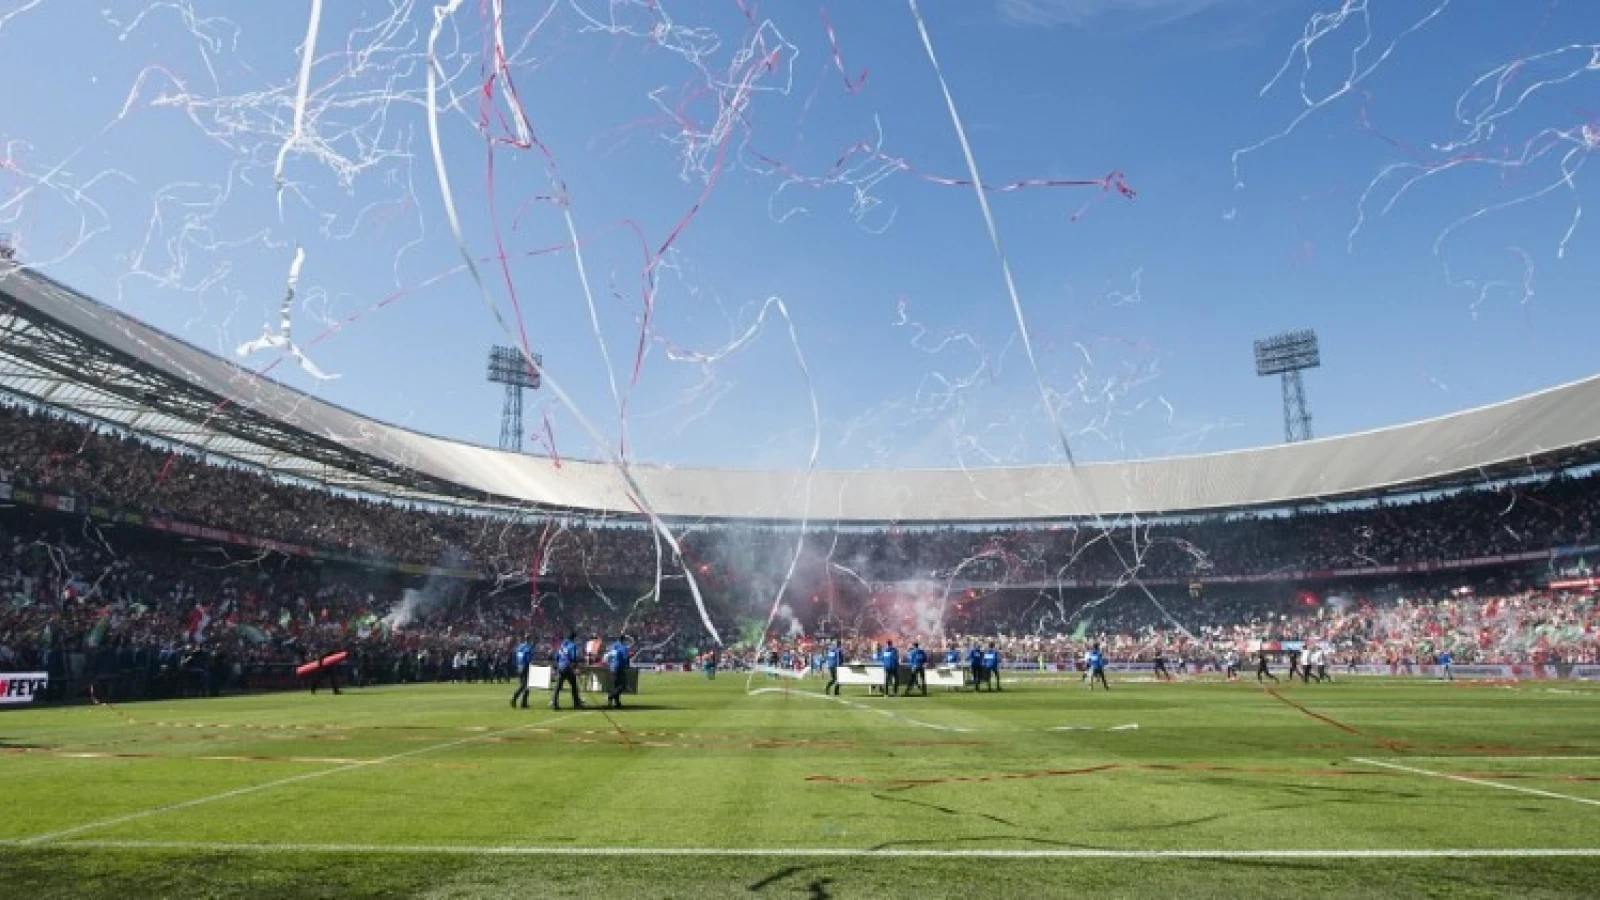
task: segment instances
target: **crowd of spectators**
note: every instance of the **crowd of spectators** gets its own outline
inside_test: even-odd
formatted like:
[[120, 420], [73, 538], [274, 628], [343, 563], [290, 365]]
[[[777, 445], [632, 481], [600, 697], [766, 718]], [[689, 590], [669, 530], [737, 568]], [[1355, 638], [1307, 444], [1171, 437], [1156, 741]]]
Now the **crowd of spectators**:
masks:
[[657, 600], [610, 605], [592, 594], [579, 602], [552, 591], [535, 596], [528, 587], [496, 590], [495, 583], [408, 579], [385, 569], [274, 556], [244, 557], [166, 536], [112, 533], [85, 519], [77, 531], [62, 527], [70, 519], [12, 512], [0, 519], [0, 671], [48, 671], [54, 696], [79, 695], [97, 685], [97, 700], [211, 694], [226, 690], [292, 686], [294, 665], [340, 649], [351, 652], [350, 675], [365, 683], [510, 679], [512, 647], [526, 638], [549, 654], [558, 635], [572, 630], [594, 637], [626, 633], [636, 642], [642, 662], [687, 661], [704, 636], [691, 604]]
[[[415, 581], [381, 569], [279, 557], [229, 560], [221, 548], [184, 544], [168, 536], [107, 536], [86, 520], [78, 533], [61, 529], [66, 517], [13, 512], [0, 519], [0, 671], [49, 671], [54, 697], [87, 695], [109, 701], [294, 686], [293, 665], [339, 649], [351, 652], [350, 676], [364, 684], [510, 679], [512, 647], [527, 638], [546, 656], [569, 630], [586, 639], [628, 634], [642, 664], [683, 664], [712, 646], [687, 595], [617, 601], [595, 592], [531, 594], [528, 588], [498, 589], [493, 582]], [[1536, 589], [1512, 578], [1475, 589], [1386, 585], [1365, 593], [1313, 593], [1279, 585], [1230, 585], [1196, 596], [1180, 588], [1115, 593], [999, 590], [975, 600], [941, 601], [933, 627], [914, 610], [897, 620], [892, 596], [874, 599], [852, 628], [814, 620], [753, 637], [731, 616], [719, 616], [718, 627], [730, 644], [723, 664], [745, 665], [760, 651], [814, 657], [821, 639], [845, 635], [853, 655], [866, 659], [873, 641], [922, 639], [932, 650], [995, 643], [1011, 665], [1071, 666], [1096, 642], [1116, 661], [1146, 661], [1156, 656], [1214, 669], [1229, 652], [1246, 654], [1259, 642], [1305, 641], [1327, 646], [1340, 663], [1411, 666], [1450, 652], [1458, 663], [1600, 664], [1600, 606], [1590, 593]]]
[[[684, 662], [712, 644], [683, 581], [686, 567], [701, 585], [720, 633], [748, 653], [765, 644], [759, 629], [801, 534], [795, 530], [731, 525], [688, 530], [683, 561], [668, 559], [658, 580], [656, 543], [637, 525], [499, 520], [474, 512], [419, 508], [291, 483], [22, 406], [0, 404], [0, 483], [77, 497], [75, 516], [15, 509], [0, 516], [0, 670], [49, 670], [59, 692], [97, 685], [103, 697], [158, 696], [266, 686], [294, 664], [336, 648], [352, 651], [352, 674], [366, 682], [509, 678], [511, 647], [529, 637], [546, 650], [568, 629], [590, 638], [629, 633], [646, 661]], [[966, 528], [847, 529], [809, 533], [786, 599], [811, 612], [784, 611], [784, 634], [843, 632], [864, 640], [929, 631], [927, 616], [889, 622], [881, 585], [894, 581], [959, 582], [985, 588], [942, 597], [931, 642], [996, 640], [1012, 660], [1072, 661], [1097, 640], [1118, 660], [1155, 654], [1211, 661], [1251, 641], [1284, 639], [1325, 641], [1343, 658], [1370, 663], [1423, 660], [1446, 649], [1460, 662], [1599, 661], [1595, 634], [1600, 618], [1591, 596], [1515, 586], [1467, 595], [1424, 589], [1353, 600], [1305, 596], [1284, 584], [1232, 585], [1211, 581], [1225, 576], [1298, 577], [1297, 573], [1459, 559], [1593, 543], [1600, 504], [1600, 475], [1571, 476], [1379, 505], [1222, 519], [1123, 524], [1110, 530], [1070, 524], [983, 530]], [[122, 524], [112, 530], [81, 514], [93, 504], [371, 558], [369, 563], [306, 560], [189, 542]], [[479, 572], [477, 579], [418, 579], [400, 574], [393, 562], [447, 563]], [[1167, 587], [1131, 586], [1107, 601], [1103, 590], [1038, 588], [1113, 581], [1131, 574]], [[856, 606], [851, 625], [817, 612], [837, 604]]]
[[91, 426], [21, 406], [0, 406], [0, 481], [58, 492], [99, 504], [347, 554], [432, 565], [464, 565], [493, 576], [535, 571], [568, 587], [637, 585], [654, 582], [659, 571], [681, 578], [684, 568], [709, 585], [735, 586], [757, 574], [786, 572], [797, 543], [804, 540], [800, 576], [814, 581], [844, 572], [871, 581], [949, 578], [992, 584], [1114, 581], [1134, 572], [1146, 580], [1254, 576], [1445, 561], [1593, 543], [1600, 514], [1600, 476], [1586, 474], [1359, 507], [1302, 509], [1287, 514], [1154, 522], [1072, 523], [989, 529], [961, 528], [792, 529], [742, 526], [685, 529], [683, 561], [661, 556], [650, 532], [634, 524], [529, 518], [513, 521], [481, 513], [416, 507], [325, 490], [161, 447], [107, 427]]
[[1113, 660], [1148, 661], [1159, 655], [1215, 668], [1230, 651], [1246, 655], [1258, 644], [1305, 642], [1328, 647], [1340, 663], [1385, 666], [1430, 664], [1443, 652], [1464, 664], [1600, 664], [1600, 607], [1592, 593], [1522, 588], [1481, 593], [1466, 586], [1384, 590], [1371, 596], [1322, 595], [1265, 588], [1229, 589], [1216, 598], [1123, 598], [1114, 606], [1081, 610], [1075, 629], [1038, 631], [1036, 617], [1020, 616], [1006, 622], [977, 627], [970, 621], [952, 622], [952, 642], [998, 641], [1012, 660], [1067, 663], [1079, 660], [1091, 644], [1098, 642]]
[[[1250, 589], [1231, 591], [1219, 599], [1121, 596], [1109, 604], [1082, 603], [1058, 628], [1042, 627], [1038, 600], [997, 596], [982, 605], [984, 614], [955, 617], [939, 634], [886, 628], [843, 635], [845, 657], [855, 661], [875, 661], [883, 641], [892, 640], [903, 649], [919, 640], [937, 663], [952, 648], [965, 660], [970, 649], [996, 647], [1006, 668], [1043, 671], [1078, 670], [1087, 651], [1097, 644], [1114, 663], [1149, 663], [1162, 657], [1170, 668], [1190, 673], [1221, 672], [1230, 656], [1243, 668], [1262, 650], [1278, 661], [1291, 647], [1322, 647], [1338, 667], [1375, 666], [1410, 674], [1448, 653], [1456, 664], [1527, 665], [1531, 666], [1600, 665], [1600, 605], [1591, 593], [1525, 589], [1484, 595], [1459, 586], [1450, 590], [1417, 590], [1357, 599]], [[789, 667], [818, 666], [831, 636], [772, 637], [763, 649], [767, 663]]]

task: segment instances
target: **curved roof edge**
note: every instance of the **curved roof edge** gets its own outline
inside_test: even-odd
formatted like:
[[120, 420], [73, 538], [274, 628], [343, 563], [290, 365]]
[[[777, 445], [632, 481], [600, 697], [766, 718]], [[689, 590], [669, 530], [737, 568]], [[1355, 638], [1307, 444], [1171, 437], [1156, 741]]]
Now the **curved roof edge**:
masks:
[[[635, 465], [630, 469], [654, 510], [663, 517], [858, 522], [995, 522], [1208, 512], [1346, 498], [1429, 484], [1600, 444], [1600, 375], [1499, 403], [1437, 418], [1303, 443], [1144, 461], [940, 470], [728, 470]], [[260, 376], [115, 310], [36, 272], [14, 268], [0, 275], [0, 293], [57, 324], [131, 359], [296, 430], [439, 483], [458, 485], [464, 494], [560, 508], [627, 515], [639, 512], [619, 472], [607, 463], [533, 457], [431, 436], [368, 418]]]

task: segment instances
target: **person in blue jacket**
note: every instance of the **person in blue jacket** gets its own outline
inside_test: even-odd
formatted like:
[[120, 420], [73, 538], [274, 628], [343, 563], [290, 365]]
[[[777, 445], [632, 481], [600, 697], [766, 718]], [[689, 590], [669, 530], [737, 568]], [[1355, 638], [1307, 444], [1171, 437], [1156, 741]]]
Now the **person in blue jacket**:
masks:
[[884, 670], [884, 681], [883, 690], [885, 696], [890, 696], [898, 693], [898, 682], [899, 652], [892, 641], [887, 641], [879, 656], [881, 664]]
[[980, 689], [986, 681], [983, 662], [983, 653], [975, 642], [970, 647], [967, 653], [967, 660], [975, 692]]
[[829, 678], [823, 693], [838, 695], [840, 691], [837, 679], [838, 669], [844, 660], [844, 653], [839, 639], [835, 638], [827, 650], [825, 658], [825, 665]]
[[927, 653], [920, 647], [920, 643], [914, 642], [907, 656], [907, 662], [910, 672], [905, 692], [907, 695], [920, 684], [922, 696], [927, 696], [927, 685], [925, 673], [927, 658]]
[[531, 664], [534, 650], [531, 641], [524, 640], [515, 647], [513, 655], [514, 667], [517, 674], [517, 688], [514, 692], [511, 699], [511, 705], [514, 709], [520, 700], [522, 708], [527, 708], [529, 692], [527, 684], [528, 670]]
[[1002, 690], [1000, 676], [1000, 654], [994, 641], [990, 641], [988, 647], [983, 654], [983, 666], [985, 671], [986, 679], [992, 680], [992, 689], [997, 690]]
[[1105, 672], [1106, 659], [1097, 642], [1092, 647], [1086, 658], [1087, 669], [1089, 676], [1088, 687], [1091, 692], [1097, 679], [1104, 689], [1109, 691], [1109, 686]]
[[555, 657], [556, 679], [553, 684], [550, 705], [551, 709], [558, 710], [561, 690], [564, 685], [569, 685], [574, 708], [582, 708], [583, 704], [580, 697], [577, 676], [577, 669], [580, 658], [580, 653], [576, 638], [576, 632], [571, 632], [558, 648]]
[[607, 696], [607, 706], [620, 709], [622, 705], [621, 697], [627, 686], [629, 670], [631, 666], [631, 654], [626, 636], [619, 636], [613, 643], [605, 656], [611, 677], [611, 688]]

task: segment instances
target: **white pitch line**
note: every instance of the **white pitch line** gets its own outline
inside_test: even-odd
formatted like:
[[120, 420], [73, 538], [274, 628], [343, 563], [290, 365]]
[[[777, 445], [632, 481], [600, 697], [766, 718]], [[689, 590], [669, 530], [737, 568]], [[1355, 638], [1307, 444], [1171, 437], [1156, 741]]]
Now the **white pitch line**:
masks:
[[1553, 799], [1558, 799], [1600, 807], [1600, 800], [1593, 799], [1465, 776], [1439, 772], [1367, 758], [1352, 757], [1352, 761], [1409, 773], [1533, 795]]
[[404, 759], [554, 723], [578, 715], [570, 714], [540, 720], [520, 726], [402, 752], [385, 757], [357, 761], [336, 767], [293, 776], [175, 803], [129, 813], [15, 841], [14, 846], [38, 845], [58, 841], [62, 838], [88, 831], [112, 827], [164, 813], [179, 811], [223, 800], [362, 768], [368, 768]]
[[[585, 857], [770, 857], [1036, 859], [1194, 859], [1198, 860], [1285, 859], [1586, 858], [1600, 858], [1600, 848], [1345, 849], [1180, 849], [1176, 850], [1067, 848], [1053, 849], [1015, 849], [843, 848], [821, 847], [764, 848], [501, 846], [288, 843], [282, 844], [179, 842], [123, 840], [64, 841], [59, 847], [89, 850], [146, 850], [233, 853], [309, 853], [379, 855], [431, 854], [444, 855]], [[0, 850], [28, 848], [27, 841], [0, 841]]]
[[831, 695], [802, 690], [768, 687], [748, 691], [749, 695], [759, 695], [781, 693], [788, 695], [800, 695], [835, 702], [851, 708], [873, 713], [916, 726], [949, 732], [970, 733], [971, 729], [961, 727], [927, 722], [915, 719], [869, 705]]
[[1428, 756], [1418, 756], [1406, 755], [1406, 760], [1435, 761], [1445, 761], [1458, 760], [1473, 761], [1494, 760], [1517, 761], [1600, 761], [1600, 755], [1587, 755], [1555, 756], [1545, 755], [1527, 756], [1496, 754], [1484, 754], [1480, 755]]

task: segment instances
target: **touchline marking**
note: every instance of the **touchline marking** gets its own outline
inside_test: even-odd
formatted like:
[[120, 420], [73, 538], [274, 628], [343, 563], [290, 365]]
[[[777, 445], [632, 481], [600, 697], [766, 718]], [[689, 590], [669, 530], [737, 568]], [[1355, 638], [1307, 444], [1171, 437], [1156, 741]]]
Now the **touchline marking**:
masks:
[[362, 768], [367, 768], [546, 725], [574, 717], [577, 713], [543, 719], [520, 726], [468, 737], [369, 760], [360, 760], [336, 767], [293, 776], [180, 802], [138, 811], [12, 842], [12, 846], [31, 846], [58, 841], [62, 838], [85, 832], [119, 825], [164, 813], [178, 811], [236, 797]]
[[1595, 761], [1600, 760], [1600, 756], [1594, 755], [1575, 755], [1567, 756], [1545, 755], [1532, 755], [1528, 756], [1497, 754], [1484, 754], [1480, 755], [1428, 756], [1418, 756], [1406, 755], [1406, 760], [1435, 761], [1466, 760], [1474, 761], [1485, 760], [1528, 761]]
[[1367, 758], [1352, 757], [1352, 761], [1414, 774], [1539, 796], [1552, 799], [1558, 799], [1600, 807], [1600, 800], [1593, 799], [1465, 776], [1439, 772]]
[[839, 703], [848, 707], [873, 713], [913, 725], [942, 731], [970, 733], [972, 729], [956, 726], [937, 724], [914, 719], [884, 709], [830, 695], [810, 691], [771, 687], [750, 690], [749, 695], [759, 695], [781, 693], [787, 695], [800, 695]]
[[[1600, 858], [1600, 848], [1345, 849], [1274, 849], [1252, 850], [1189, 849], [1167, 850], [1068, 848], [1054, 849], [1019, 849], [839, 848], [825, 847], [757, 848], [510, 846], [266, 843], [219, 843], [118, 840], [61, 841], [57, 847], [90, 850], [150, 850], [229, 853], [307, 853], [385, 855], [420, 854], [498, 856], [633, 857], [770, 857], [1036, 859], [1194, 859], [1201, 860], [1290, 859]], [[0, 849], [26, 849], [31, 845], [26, 841], [0, 841]]]

